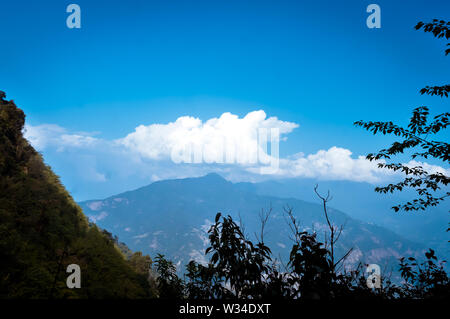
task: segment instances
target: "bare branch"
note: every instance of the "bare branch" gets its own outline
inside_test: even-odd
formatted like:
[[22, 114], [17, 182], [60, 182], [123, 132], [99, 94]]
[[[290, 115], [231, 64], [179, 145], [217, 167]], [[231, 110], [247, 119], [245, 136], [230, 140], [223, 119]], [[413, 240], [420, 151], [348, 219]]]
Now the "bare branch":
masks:
[[266, 213], [263, 208], [259, 214], [259, 215], [261, 226], [260, 234], [259, 239], [256, 233], [255, 232], [255, 236], [260, 243], [264, 243], [264, 237], [265, 227], [272, 212], [272, 205], [271, 203], [269, 209]]
[[[296, 243], [299, 243], [301, 234], [296, 218], [293, 216], [292, 209], [290, 206], [286, 205], [283, 209], [285, 214], [285, 218], [288, 225], [294, 237], [290, 237], [290, 239]], [[286, 217], [287, 214], [287, 219]]]

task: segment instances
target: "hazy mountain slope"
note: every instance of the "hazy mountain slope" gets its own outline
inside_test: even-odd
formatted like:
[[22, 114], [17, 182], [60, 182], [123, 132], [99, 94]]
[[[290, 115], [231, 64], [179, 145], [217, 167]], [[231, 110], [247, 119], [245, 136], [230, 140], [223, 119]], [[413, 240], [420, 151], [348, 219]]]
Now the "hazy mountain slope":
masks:
[[[60, 183], [58, 177], [43, 162], [41, 155], [34, 150], [22, 136], [25, 114], [11, 101], [0, 99], [0, 298], [96, 298], [127, 297], [131, 298], [148, 297], [149, 293], [146, 277], [135, 272], [108, 236], [104, 234], [95, 226], [91, 226], [79, 207]], [[81, 289], [68, 289], [66, 285], [66, 267], [70, 264], [78, 264], [81, 269]]]
[[261, 195], [270, 195], [285, 198], [293, 198], [320, 203], [313, 190], [315, 184], [319, 184], [319, 189], [325, 192], [329, 189], [333, 197], [330, 206], [345, 212], [354, 218], [373, 223], [389, 229], [408, 239], [422, 244], [428, 247], [435, 249], [440, 257], [446, 259], [450, 258], [450, 252], [448, 242], [450, 233], [446, 232], [448, 224], [450, 201], [444, 202], [439, 207], [430, 207], [424, 212], [407, 212], [401, 211], [396, 213], [390, 208], [399, 203], [414, 199], [415, 193], [406, 191], [390, 194], [379, 194], [374, 191], [375, 186], [368, 183], [345, 181], [321, 181], [313, 179], [284, 179], [276, 181], [270, 181], [259, 183], [238, 183], [237, 185], [241, 190], [254, 192]]
[[[230, 215], [237, 219], [241, 218], [244, 224], [245, 232], [252, 238], [259, 229], [259, 212], [263, 209], [267, 210], [272, 206], [272, 214], [266, 229], [266, 241], [273, 250], [275, 256], [286, 257], [292, 245], [289, 230], [283, 211], [286, 206], [292, 207], [303, 228], [317, 231], [321, 236], [325, 229], [325, 221], [321, 205], [319, 205], [291, 198], [287, 199], [260, 195], [247, 191], [214, 173], [203, 177], [155, 182], [143, 188], [113, 196], [104, 200], [93, 200], [80, 203], [85, 213], [100, 226], [116, 234], [133, 249], [152, 254], [163, 253], [176, 262], [185, 264], [192, 258], [202, 261], [207, 243], [206, 232], [217, 211]], [[384, 228], [355, 220], [342, 212], [330, 209], [331, 217], [337, 225], [346, 224], [337, 253], [338, 257], [351, 247], [355, 248], [348, 264], [365, 263], [377, 263], [383, 266], [397, 264], [397, 258], [406, 255], [418, 256], [424, 247], [411, 242]]]

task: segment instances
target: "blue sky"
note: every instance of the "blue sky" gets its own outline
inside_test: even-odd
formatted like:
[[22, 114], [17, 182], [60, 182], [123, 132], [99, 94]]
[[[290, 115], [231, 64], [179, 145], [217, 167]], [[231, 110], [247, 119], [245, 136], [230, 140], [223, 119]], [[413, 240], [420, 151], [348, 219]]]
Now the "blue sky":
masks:
[[[445, 41], [415, 30], [414, 26], [419, 20], [427, 21], [433, 18], [448, 18], [450, 3], [445, 1], [263, 1], [0, 1], [0, 25], [2, 44], [0, 52], [0, 88], [26, 112], [28, 124], [36, 127], [49, 124], [56, 125], [67, 133], [93, 137], [106, 141], [121, 139], [132, 133], [138, 125], [167, 124], [182, 116], [189, 116], [206, 121], [227, 112], [243, 117], [251, 111], [264, 110], [267, 116], [297, 124], [280, 147], [280, 154], [285, 157], [300, 152], [311, 155], [334, 146], [350, 150], [355, 158], [383, 147], [389, 139], [373, 136], [351, 125], [356, 120], [393, 120], [404, 124], [414, 107], [428, 104], [435, 113], [448, 111], [448, 100], [435, 97], [420, 96], [417, 91], [424, 86], [447, 84], [450, 67], [450, 59], [444, 55]], [[41, 149], [46, 159], [77, 199], [104, 196], [148, 183], [162, 164], [146, 166], [149, 175], [136, 173], [117, 179], [115, 170], [123, 170], [123, 159], [103, 166], [104, 159], [112, 156], [100, 147], [90, 152], [53, 146]], [[66, 6], [71, 3], [79, 3], [82, 13], [82, 29], [66, 28]], [[381, 29], [368, 29], [365, 22], [368, 15], [366, 8], [371, 2], [381, 6]], [[76, 173], [92, 162], [104, 178], [94, 183]], [[78, 155], [87, 160], [75, 164]]]

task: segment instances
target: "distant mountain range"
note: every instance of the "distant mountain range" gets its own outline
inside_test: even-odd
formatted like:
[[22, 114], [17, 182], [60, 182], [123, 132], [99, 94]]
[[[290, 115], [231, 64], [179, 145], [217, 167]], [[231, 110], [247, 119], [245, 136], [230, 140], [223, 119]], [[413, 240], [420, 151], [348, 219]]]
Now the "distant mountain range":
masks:
[[450, 256], [450, 251], [448, 243], [450, 239], [450, 233], [445, 231], [448, 227], [450, 207], [450, 201], [443, 202], [438, 207], [430, 207], [425, 211], [410, 212], [400, 211], [396, 214], [391, 207], [397, 204], [406, 202], [416, 197], [415, 192], [406, 190], [392, 194], [380, 194], [374, 191], [375, 186], [370, 183], [346, 181], [325, 181], [304, 178], [306, 179], [285, 179], [274, 181], [268, 181], [260, 183], [241, 183], [235, 184], [243, 190], [250, 191], [262, 195], [269, 195], [284, 198], [295, 198], [311, 202], [319, 202], [313, 190], [316, 183], [322, 191], [330, 190], [333, 198], [329, 205], [346, 213], [353, 218], [366, 222], [376, 224], [391, 230], [405, 238], [436, 250], [439, 257], [449, 260]]
[[[327, 228], [322, 207], [319, 202], [308, 194], [313, 194], [312, 181], [285, 181], [258, 183], [231, 183], [215, 173], [203, 177], [160, 181], [138, 189], [100, 200], [90, 200], [79, 203], [86, 215], [99, 226], [115, 234], [133, 250], [139, 250], [154, 256], [158, 253], [162, 253], [182, 267], [191, 259], [206, 262], [204, 252], [208, 244], [207, 232], [217, 212], [231, 215], [234, 219], [243, 223], [245, 232], [252, 239], [260, 230], [259, 212], [273, 208], [266, 230], [265, 241], [272, 250], [274, 256], [286, 260], [292, 246], [289, 228], [283, 208], [291, 207], [303, 230], [316, 231], [321, 238]], [[368, 222], [369, 218], [365, 218], [364, 210], [370, 215], [374, 215], [379, 209], [394, 214], [382, 199], [373, 204], [374, 197], [366, 195], [374, 191], [367, 184], [344, 182], [327, 182], [318, 189], [325, 191], [330, 188], [334, 195], [333, 206], [348, 208], [349, 214], [334, 208], [329, 208], [331, 218], [336, 225], [345, 225], [336, 253], [339, 259], [350, 247], [354, 250], [348, 259], [347, 266], [354, 266], [359, 263], [376, 263], [383, 267], [392, 267], [398, 265], [398, 258], [405, 256], [421, 257], [427, 247], [426, 242], [415, 242], [387, 228]], [[387, 215], [372, 219], [378, 222], [383, 222]], [[309, 201], [293, 197], [303, 197]]]

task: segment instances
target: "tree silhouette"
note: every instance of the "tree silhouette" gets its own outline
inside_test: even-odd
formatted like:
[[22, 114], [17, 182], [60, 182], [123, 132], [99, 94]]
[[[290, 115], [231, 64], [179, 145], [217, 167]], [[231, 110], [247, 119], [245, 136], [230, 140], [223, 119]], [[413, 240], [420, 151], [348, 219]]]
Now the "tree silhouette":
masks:
[[[391, 122], [370, 122], [358, 121], [353, 124], [359, 126], [375, 134], [380, 133], [384, 135], [392, 134], [403, 139], [399, 142], [394, 142], [391, 146], [376, 153], [367, 154], [366, 158], [371, 161], [382, 160], [389, 160], [393, 156], [412, 150], [411, 159], [421, 158], [425, 159], [434, 158], [448, 164], [450, 159], [450, 144], [442, 141], [431, 140], [432, 136], [446, 129], [449, 124], [450, 113], [446, 112], [435, 116], [429, 122], [429, 107], [421, 106], [414, 110], [407, 128], [402, 127]], [[386, 163], [380, 162], [377, 167], [401, 172], [406, 175], [403, 181], [383, 187], [378, 187], [374, 190], [381, 193], [400, 191], [406, 188], [414, 189], [418, 196], [411, 201], [392, 207], [396, 211], [403, 210], [407, 211], [416, 210], [423, 210], [429, 206], [435, 206], [442, 202], [446, 197], [450, 196], [450, 192], [437, 192], [450, 183], [450, 178], [440, 172], [431, 172], [420, 165], [413, 166], [402, 163]], [[430, 23], [420, 22], [414, 27], [418, 30], [422, 28], [426, 32], [431, 32], [437, 38], [444, 37], [450, 39], [450, 22], [435, 19]], [[436, 95], [447, 98], [450, 90], [450, 84], [441, 86], [427, 86], [420, 90], [420, 94]], [[446, 49], [448, 55], [450, 49]]]
[[176, 268], [172, 261], [167, 260], [164, 255], [158, 254], [155, 259], [156, 265], [156, 269], [158, 274], [157, 283], [157, 288], [159, 292], [159, 297], [163, 299], [178, 299], [184, 297], [184, 288], [182, 280], [177, 276], [176, 272]]
[[[416, 26], [415, 27], [416, 31], [423, 28], [424, 32], [430, 32], [437, 38], [445, 38], [448, 40], [450, 37], [450, 22], [445, 22], [447, 21], [437, 19], [433, 19], [431, 23], [418, 22]], [[448, 48], [445, 52], [446, 56], [450, 53], [450, 48]], [[447, 46], [450, 46], [450, 43], [447, 43]]]
[[401, 286], [395, 285], [386, 278], [382, 276], [380, 289], [368, 287], [364, 269], [361, 264], [352, 270], [337, 271], [332, 261], [329, 247], [317, 240], [317, 233], [302, 232], [290, 209], [287, 214], [291, 219], [290, 225], [294, 235], [292, 248], [286, 270], [281, 272], [272, 258], [270, 248], [259, 242], [255, 244], [244, 236], [240, 225], [236, 224], [229, 215], [224, 217], [219, 213], [209, 231], [210, 246], [204, 253], [210, 257], [206, 266], [191, 260], [186, 268], [186, 280], [181, 280], [176, 274], [176, 270], [172, 262], [159, 255], [156, 259], [159, 275], [158, 282], [159, 298], [220, 299], [236, 298], [243, 299], [254, 299], [273, 298], [311, 300], [362, 299], [443, 299], [448, 298], [450, 283], [442, 262], [438, 263], [433, 249], [425, 254], [427, 260], [420, 265], [413, 257], [400, 259], [400, 271], [404, 282]]

